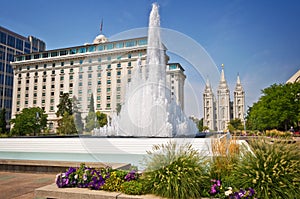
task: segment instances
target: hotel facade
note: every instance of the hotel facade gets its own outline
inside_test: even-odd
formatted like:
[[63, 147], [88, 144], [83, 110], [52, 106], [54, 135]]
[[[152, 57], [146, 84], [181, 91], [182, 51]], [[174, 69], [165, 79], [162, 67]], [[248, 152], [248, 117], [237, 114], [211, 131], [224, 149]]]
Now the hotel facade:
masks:
[[[147, 37], [137, 38], [115, 41], [109, 41], [104, 35], [100, 35], [95, 38], [94, 43], [74, 47], [51, 50], [35, 53], [24, 54], [16, 56], [15, 60], [12, 64], [14, 71], [14, 83], [12, 113], [12, 117], [21, 112], [23, 108], [40, 107], [48, 114], [48, 122], [49, 128], [55, 131], [58, 119], [55, 113], [60, 100], [60, 96], [64, 93], [69, 93], [70, 98], [75, 96], [79, 103], [79, 110], [84, 119], [88, 114], [91, 97], [93, 95], [95, 111], [99, 111], [104, 113], [109, 114], [117, 109], [118, 105], [122, 105], [125, 99], [126, 88], [131, 80], [134, 70], [137, 65], [137, 60], [140, 59], [142, 66], [146, 66], [147, 52]], [[168, 56], [166, 56], [166, 80], [173, 96], [183, 109], [184, 97], [183, 91], [185, 79], [184, 70], [179, 63], [175, 63], [167, 64], [168, 60]]]

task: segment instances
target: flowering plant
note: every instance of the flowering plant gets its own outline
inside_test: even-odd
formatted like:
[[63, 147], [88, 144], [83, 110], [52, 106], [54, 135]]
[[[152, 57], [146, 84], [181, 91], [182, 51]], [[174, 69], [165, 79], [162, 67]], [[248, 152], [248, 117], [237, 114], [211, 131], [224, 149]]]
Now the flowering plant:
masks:
[[120, 178], [120, 183], [127, 181], [136, 180], [138, 179], [138, 176], [135, 170], [128, 172], [122, 171], [123, 172], [118, 171], [114, 171], [110, 168], [104, 168], [100, 169], [90, 168], [86, 166], [84, 165], [86, 164], [80, 164], [82, 165], [78, 168], [70, 167], [67, 171], [59, 174], [57, 174], [55, 181], [57, 185], [59, 188], [70, 187], [89, 188], [97, 190], [102, 189], [106, 182], [109, 182], [113, 180], [109, 178], [115, 178], [117, 174], [120, 176], [119, 173], [123, 173], [121, 180]]
[[240, 199], [244, 198], [249, 199], [255, 199], [254, 194], [255, 196], [255, 192], [253, 188], [241, 189], [238, 191], [233, 192], [233, 191], [232, 187], [227, 187], [225, 192], [223, 192], [223, 189], [221, 181], [216, 179], [213, 179], [211, 180], [212, 184], [210, 190], [210, 195], [212, 196], [229, 199]]

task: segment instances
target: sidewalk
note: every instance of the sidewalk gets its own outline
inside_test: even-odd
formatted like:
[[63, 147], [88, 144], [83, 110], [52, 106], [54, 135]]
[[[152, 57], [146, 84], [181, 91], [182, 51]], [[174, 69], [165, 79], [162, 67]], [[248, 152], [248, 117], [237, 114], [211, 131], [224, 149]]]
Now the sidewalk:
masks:
[[8, 172], [0, 171], [0, 199], [33, 199], [34, 197], [34, 190], [37, 188], [54, 183], [56, 174], [50, 173], [44, 174], [46, 173], [28, 173]]

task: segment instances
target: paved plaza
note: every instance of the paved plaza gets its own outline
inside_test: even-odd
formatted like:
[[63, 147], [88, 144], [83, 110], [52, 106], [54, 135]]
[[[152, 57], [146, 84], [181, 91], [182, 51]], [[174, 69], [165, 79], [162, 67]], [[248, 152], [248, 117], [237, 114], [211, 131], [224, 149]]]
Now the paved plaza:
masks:
[[37, 188], [54, 183], [56, 174], [52, 173], [28, 173], [10, 172], [6, 172], [0, 171], [0, 199], [30, 199], [34, 198], [34, 190]]

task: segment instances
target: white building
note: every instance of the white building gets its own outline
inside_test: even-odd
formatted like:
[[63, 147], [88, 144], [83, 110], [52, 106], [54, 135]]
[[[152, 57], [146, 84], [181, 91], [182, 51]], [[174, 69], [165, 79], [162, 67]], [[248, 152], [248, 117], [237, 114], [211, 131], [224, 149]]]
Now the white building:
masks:
[[[71, 97], [75, 96], [80, 104], [80, 110], [84, 119], [89, 110], [89, 104], [92, 93], [94, 98], [94, 106], [96, 110], [108, 114], [116, 110], [118, 104], [122, 104], [125, 97], [126, 88], [132, 77], [139, 56], [143, 65], [146, 65], [147, 47], [147, 37], [129, 39], [117, 41], [109, 41], [104, 35], [100, 35], [95, 38], [93, 44], [52, 50], [42, 52], [18, 55], [12, 64], [14, 71], [14, 84], [13, 95], [12, 118], [24, 108], [35, 107], [41, 107], [48, 115], [49, 127], [56, 126], [56, 122], [59, 118], [56, 117], [57, 106], [59, 103], [60, 95], [64, 93], [69, 93]], [[177, 102], [183, 106], [184, 100], [184, 96], [183, 87], [185, 79], [184, 71], [179, 63], [167, 65], [167, 79], [173, 95], [176, 96]], [[168, 61], [168, 56], [166, 56], [166, 64]]]
[[236, 86], [234, 92], [234, 100], [232, 103], [230, 100], [230, 91], [226, 81], [224, 70], [224, 66], [222, 64], [222, 68], [219, 85], [217, 92], [217, 98], [216, 98], [210, 85], [209, 80], [207, 80], [205, 88], [203, 95], [203, 103], [204, 113], [203, 122], [203, 126], [207, 126], [210, 130], [217, 131], [226, 131], [229, 123], [231, 119], [239, 119], [244, 123], [245, 105], [245, 94], [238, 74], [237, 79]]

